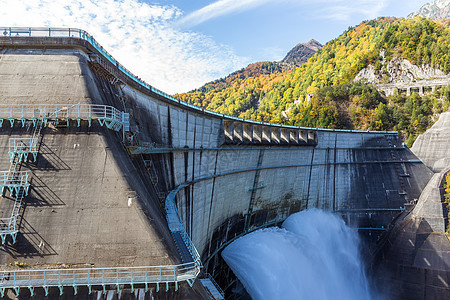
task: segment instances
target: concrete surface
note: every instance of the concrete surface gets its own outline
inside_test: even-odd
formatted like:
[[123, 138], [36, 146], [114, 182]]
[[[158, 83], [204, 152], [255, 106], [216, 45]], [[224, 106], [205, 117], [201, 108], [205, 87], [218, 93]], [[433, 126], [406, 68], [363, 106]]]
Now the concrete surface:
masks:
[[436, 123], [423, 134], [418, 136], [411, 149], [429, 168], [438, 173], [449, 166], [450, 166], [450, 131], [447, 129], [450, 128], [450, 112], [443, 112]]
[[450, 299], [450, 241], [445, 232], [447, 228], [447, 218], [443, 217], [447, 213], [444, 207], [443, 198], [444, 194], [443, 187], [445, 176], [450, 170], [448, 146], [449, 129], [450, 125], [449, 118], [450, 114], [446, 112], [440, 115], [439, 121], [423, 134], [418, 137], [412, 148], [416, 155], [423, 160], [425, 164], [436, 172], [431, 179], [421, 194], [414, 209], [408, 214], [401, 216], [393, 229], [380, 243], [378, 256], [375, 265], [375, 276], [377, 280], [379, 289], [383, 291], [390, 299]]
[[[36, 165], [30, 165], [36, 178], [23, 215], [23, 232], [16, 246], [8, 245], [0, 256], [0, 262], [7, 264], [17, 260], [30, 264], [93, 264], [97, 266], [137, 265], [141, 264], [154, 265], [178, 262], [179, 258], [162, 215], [163, 200], [168, 191], [183, 183], [199, 180], [178, 193], [177, 204], [183, 221], [209, 272], [228, 286], [225, 267], [217, 254], [226, 243], [245, 231], [283, 220], [291, 214], [310, 207], [340, 211], [349, 224], [356, 227], [374, 228], [366, 233], [367, 241], [373, 245], [380, 236], [380, 227], [387, 228], [397, 215], [397, 211], [362, 212], [357, 209], [398, 209], [419, 196], [432, 174], [403, 144], [396, 134], [387, 133], [315, 131], [316, 145], [284, 146], [225, 145], [224, 119], [186, 108], [131, 86], [110, 84], [109, 77], [92, 71], [89, 66], [89, 57], [82, 48], [61, 45], [57, 48], [36, 48], [16, 43], [14, 48], [6, 45], [0, 46], [0, 103], [94, 103], [111, 105], [130, 113], [133, 141], [153, 143], [167, 147], [196, 148], [193, 152], [148, 154], [129, 157], [122, 146], [120, 135], [97, 126], [89, 129], [84, 123], [82, 127], [46, 129], [43, 136], [42, 149]], [[8, 164], [5, 145], [9, 136], [19, 135], [22, 131], [18, 126], [12, 130], [4, 127], [0, 139], [0, 163], [5, 169]]]
[[[93, 128], [84, 123], [78, 129], [75, 122], [68, 127], [44, 128], [37, 162], [24, 164], [23, 168], [30, 169], [33, 173], [31, 194], [26, 200], [22, 215], [17, 243], [13, 246], [9, 240], [0, 257], [0, 263], [8, 266], [17, 262], [38, 268], [45, 266], [132, 266], [174, 264], [180, 261], [160, 208], [159, 201], [152, 189], [147, 186], [122, 145], [122, 133], [116, 133], [100, 126], [94, 121]], [[12, 49], [0, 48], [0, 104], [55, 104], [96, 103], [115, 104], [106, 100], [108, 91], [99, 88], [87, 62], [87, 55], [78, 49], [50, 50], [36, 49]], [[12, 129], [5, 123], [0, 130], [0, 165], [5, 171], [9, 168], [8, 147], [8, 137], [22, 137], [31, 135], [30, 123], [23, 128], [18, 124]], [[6, 198], [1, 201], [2, 212], [7, 214], [10, 201]]]

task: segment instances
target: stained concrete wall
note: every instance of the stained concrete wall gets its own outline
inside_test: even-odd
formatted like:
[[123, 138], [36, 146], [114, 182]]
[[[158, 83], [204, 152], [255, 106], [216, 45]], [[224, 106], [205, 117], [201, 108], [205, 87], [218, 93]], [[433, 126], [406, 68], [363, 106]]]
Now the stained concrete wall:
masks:
[[[43, 129], [37, 162], [23, 164], [22, 168], [31, 170], [33, 175], [31, 181], [31, 195], [26, 199], [20, 223], [18, 242], [13, 245], [9, 239], [0, 257], [0, 264], [13, 264], [17, 261], [34, 266], [83, 265], [99, 267], [118, 266], [137, 266], [171, 264], [180, 261], [160, 210], [159, 200], [147, 186], [122, 145], [122, 135], [101, 127], [94, 120], [92, 128], [84, 121], [79, 129], [74, 121], [69, 127], [49, 127]], [[108, 94], [88, 65], [88, 56], [78, 49], [19, 49], [1, 48], [0, 53], [0, 104], [63, 104], [92, 103], [114, 105], [120, 109], [120, 104]], [[23, 128], [18, 123], [11, 129], [8, 121], [0, 130], [0, 165], [2, 170], [9, 169], [8, 141], [10, 137], [30, 137], [33, 129], [30, 122]], [[9, 218], [11, 199], [7, 197], [1, 200], [2, 215]]]
[[[169, 189], [186, 182], [198, 181], [178, 193], [177, 205], [186, 228], [209, 271], [215, 273], [217, 265], [209, 263], [213, 256], [230, 240], [248, 230], [281, 221], [291, 214], [304, 209], [314, 207], [337, 211], [352, 225], [368, 229], [366, 236], [374, 243], [398, 214], [408, 201], [418, 198], [432, 174], [403, 144], [396, 134], [388, 133], [314, 131], [317, 146], [263, 145], [227, 145], [226, 132], [235, 132], [234, 124], [226, 125], [222, 119], [180, 107], [165, 100], [136, 90], [129, 86], [123, 86], [123, 94], [129, 106], [136, 131], [135, 139], [174, 148], [189, 148], [195, 151], [159, 154], [165, 186]], [[147, 158], [157, 155], [148, 153]], [[374, 209], [368, 213], [365, 209]], [[375, 209], [387, 209], [379, 212]]]
[[[358, 227], [373, 228], [372, 236], [379, 236], [375, 229], [386, 228], [406, 202], [418, 197], [432, 174], [403, 144], [396, 134], [386, 133], [315, 131], [317, 146], [289, 146], [225, 145], [223, 120], [180, 108], [125, 86], [124, 93], [127, 98], [135, 100], [134, 115], [147, 113], [151, 128], [140, 125], [138, 139], [179, 148], [185, 147], [197, 149], [190, 152], [176, 152], [168, 155], [168, 180], [172, 186], [204, 178], [179, 192], [177, 199], [178, 207], [187, 231], [205, 262], [221, 247], [231, 239], [247, 230], [282, 220], [294, 212], [313, 207], [339, 211], [350, 224]], [[382, 212], [377, 211], [365, 212], [356, 209], [381, 209], [394, 209]], [[227, 127], [225, 131], [234, 132], [235, 128]]]
[[444, 201], [444, 186], [445, 176], [450, 170], [449, 134], [450, 124], [450, 112], [443, 112], [436, 123], [423, 134], [419, 135], [411, 150], [431, 169], [436, 172], [428, 183], [418, 199], [416, 206], [401, 215], [392, 230], [381, 240], [374, 265], [375, 275], [379, 286], [390, 299], [450, 299], [450, 240], [446, 234], [448, 217], [448, 210]]
[[[84, 263], [91, 260], [97, 265], [127, 265], [172, 263], [178, 259], [161, 213], [165, 194], [180, 184], [196, 180], [177, 195], [177, 205], [186, 228], [209, 271], [218, 274], [223, 270], [216, 255], [222, 247], [236, 236], [252, 229], [281, 221], [291, 214], [306, 208], [315, 207], [337, 211], [353, 226], [368, 228], [375, 240], [382, 227], [386, 228], [399, 212], [395, 210], [364, 212], [360, 209], [397, 209], [404, 206], [405, 202], [418, 197], [432, 174], [401, 142], [397, 135], [389, 133], [345, 132], [320, 130], [301, 132], [301, 136], [311, 135], [311, 139], [318, 142], [314, 145], [226, 145], [224, 119], [184, 107], [155, 94], [123, 83], [116, 86], [89, 68], [87, 50], [67, 46], [62, 49], [27, 49], [3, 47], [0, 61], [1, 103], [8, 104], [14, 99], [31, 103], [97, 103], [112, 105], [131, 114], [132, 141], [145, 142], [169, 148], [190, 148], [194, 151], [146, 154], [130, 158], [122, 147], [120, 135], [97, 127], [91, 128], [46, 129], [42, 145], [48, 145], [48, 160], [41, 159], [34, 167], [37, 178], [41, 178], [44, 191], [32, 190], [37, 203], [54, 202], [62, 204], [25, 209], [24, 219], [36, 229], [33, 236], [43, 236], [56, 252], [38, 259], [42, 264], [65, 263]], [[21, 249], [17, 246], [14, 254], [1, 254], [0, 261], [6, 262], [22, 257], [27, 262], [37, 258], [39, 251], [29, 256], [26, 252], [32, 246]], [[263, 126], [262, 137], [280, 139], [283, 132], [274, 133], [271, 127]], [[13, 133], [4, 129], [1, 140], [4, 146], [9, 135], [18, 133], [21, 129], [15, 128]], [[52, 174], [46, 165], [61, 165], [65, 167]], [[131, 208], [126, 204], [130, 196], [134, 196]], [[152, 244], [151, 252], [142, 253]], [[7, 167], [7, 154], [2, 162]]]
[[437, 122], [423, 134], [418, 136], [411, 149], [421, 160], [435, 172], [440, 172], [450, 165], [450, 133], [448, 129], [450, 126], [450, 112], [443, 112], [440, 116]]

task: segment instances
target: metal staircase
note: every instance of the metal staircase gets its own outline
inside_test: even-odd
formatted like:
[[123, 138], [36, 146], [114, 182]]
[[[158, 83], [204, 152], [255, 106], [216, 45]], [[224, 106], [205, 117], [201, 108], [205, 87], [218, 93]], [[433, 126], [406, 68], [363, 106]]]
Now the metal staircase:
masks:
[[[0, 270], [0, 296], [4, 297], [6, 288], [13, 289], [18, 298], [21, 288], [27, 288], [33, 297], [35, 288], [42, 287], [47, 296], [50, 287], [57, 287], [62, 295], [64, 287], [73, 287], [75, 295], [79, 286], [87, 286], [90, 293], [93, 286], [101, 286], [104, 294], [107, 286], [114, 285], [119, 289], [124, 284], [130, 285], [132, 293], [136, 284], [144, 285], [147, 292], [149, 283], [156, 284], [156, 291], [160, 290], [160, 285], [165, 285], [166, 292], [169, 288], [169, 283], [174, 283], [177, 291], [179, 282], [186, 281], [191, 285], [200, 272], [201, 264], [199, 256], [191, 240], [185, 231], [175, 206], [169, 208], [169, 215], [176, 218], [168, 221], [171, 229], [177, 228], [172, 232], [178, 239], [177, 245], [183, 253], [183, 259], [184, 263], [176, 265], [133, 267], [99, 268], [47, 269], [12, 270]], [[27, 122], [32, 122], [34, 129], [32, 137], [16, 138], [10, 138], [9, 145], [10, 169], [0, 175], [0, 186], [4, 192], [9, 191], [14, 197], [15, 201], [10, 218], [0, 219], [0, 237], [5, 244], [7, 236], [11, 235], [15, 244], [18, 231], [18, 220], [23, 201], [28, 192], [29, 186], [29, 171], [20, 171], [21, 163], [31, 159], [35, 162], [38, 156], [40, 138], [42, 129], [50, 123], [64, 122], [69, 126], [70, 121], [75, 121], [78, 127], [82, 121], [87, 121], [90, 127], [93, 120], [97, 120], [100, 125], [116, 131], [123, 130], [129, 130], [129, 114], [120, 111], [113, 107], [104, 105], [90, 105], [79, 104], [75, 105], [0, 105], [0, 128], [3, 123], [8, 121], [12, 127], [17, 121], [24, 127]]]

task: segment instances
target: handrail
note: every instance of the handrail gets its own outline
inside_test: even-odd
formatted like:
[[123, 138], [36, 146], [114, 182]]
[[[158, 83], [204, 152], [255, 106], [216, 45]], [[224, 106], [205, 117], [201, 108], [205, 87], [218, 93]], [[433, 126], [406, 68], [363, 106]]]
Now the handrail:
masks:
[[[177, 230], [182, 238], [188, 250], [192, 257], [192, 261], [175, 265], [103, 268], [40, 269], [26, 270], [0, 270], [0, 293], [3, 297], [6, 288], [14, 288], [18, 294], [18, 289], [22, 287], [29, 288], [31, 292], [34, 287], [42, 287], [47, 288], [51, 286], [85, 286], [113, 284], [132, 284], [165, 283], [174, 282], [177, 289], [177, 283], [181, 281], [187, 281], [191, 284], [200, 273], [201, 261], [196, 249], [182, 225]], [[110, 120], [115, 121], [125, 127], [130, 125], [123, 123], [125, 119], [122, 112], [113, 107], [104, 105], [77, 104], [73, 105], [44, 105], [14, 104], [12, 105], [0, 105], [0, 119], [2, 123], [4, 119], [13, 120], [17, 119], [28, 120], [39, 120], [39, 127], [47, 120], [96, 118], [105, 121]], [[0, 233], [3, 243], [7, 234], [12, 235], [14, 242], [17, 232], [17, 221], [25, 188], [29, 186], [28, 179], [29, 171], [17, 172], [15, 168], [0, 174], [0, 184], [2, 178], [8, 188], [7, 180], [11, 180], [11, 174], [18, 174], [22, 176], [20, 182], [25, 178], [25, 185], [20, 185], [16, 190], [16, 201], [10, 218], [0, 218]], [[34, 133], [33, 138], [10, 138], [9, 143], [9, 150], [13, 166], [16, 162], [16, 154], [37, 151], [37, 138]]]
[[215, 116], [221, 118], [258, 125], [291, 129], [314, 130], [318, 131], [333, 132], [364, 133], [387, 134], [397, 134], [397, 131], [374, 131], [354, 130], [336, 129], [316, 128], [277, 124], [251, 120], [236, 117], [219, 113], [196, 106], [180, 100], [150, 85], [127, 69], [121, 64], [95, 40], [95, 38], [87, 32], [83, 30], [75, 28], [57, 28], [35, 27], [0, 27], [0, 34], [13, 38], [16, 37], [41, 37], [64, 38], [78, 38], [86, 41], [92, 46], [112, 64], [115, 66], [130, 79], [143, 88], [149, 91], [157, 94], [165, 98], [171, 102], [193, 109], [199, 112]]
[[[171, 232], [180, 234], [185, 245], [191, 254], [193, 261], [178, 265], [134, 267], [100, 268], [86, 268], [27, 270], [6, 270], [0, 271], [0, 292], [4, 292], [5, 288], [26, 287], [30, 288], [38, 286], [46, 287], [51, 286], [103, 285], [108, 284], [125, 284], [173, 282], [195, 280], [199, 273], [202, 266], [199, 254], [185, 229], [178, 212], [175, 201], [175, 196], [179, 190], [192, 183], [184, 183], [171, 191], [165, 201], [166, 217]], [[293, 126], [254, 121], [222, 114], [198, 107], [175, 98], [151, 86], [124, 67], [111, 55], [88, 33], [84, 30], [72, 28], [0, 27], [0, 32], [9, 37], [61, 37], [78, 38], [86, 41], [129, 78], [142, 87], [171, 101], [200, 112], [236, 121], [281, 128], [326, 131], [332, 132], [381, 133], [395, 134], [395, 131], [378, 132], [372, 131], [365, 131], [326, 129]], [[17, 118], [16, 112], [21, 112], [20, 118], [37, 118], [43, 120], [59, 118], [81, 118], [88, 111], [88, 118], [97, 113], [92, 109], [96, 105], [88, 105], [78, 104], [77, 108], [90, 108], [82, 114], [70, 106], [64, 107], [56, 105], [0, 105], [0, 119], [8, 119]], [[106, 119], [106, 114], [118, 122], [123, 122], [123, 115], [117, 115], [114, 107], [109, 113], [103, 104]], [[51, 114], [45, 114], [50, 106]], [[40, 116], [36, 116], [36, 107]]]
[[17, 185], [26, 187], [25, 186], [29, 185], [28, 180], [30, 172], [31, 171], [16, 171], [12, 172], [8, 171], [0, 171], [0, 187], [15, 186]]
[[88, 104], [12, 104], [0, 104], [0, 119], [23, 118], [31, 119], [36, 118], [40, 119], [75, 118], [101, 118], [112, 119], [122, 123], [122, 112], [114, 107], [106, 105]]
[[195, 263], [183, 263], [185, 264], [156, 266], [128, 267], [87, 268], [62, 268], [35, 270], [37, 269], [9, 270], [0, 270], [0, 289], [19, 287], [70, 286], [117, 284], [138, 284], [155, 283], [178, 282], [194, 278], [198, 275]]
[[33, 120], [33, 122], [40, 120], [44, 121], [45, 126], [49, 120], [56, 120], [65, 119], [63, 120], [76, 119], [79, 127], [80, 121], [87, 119], [89, 122], [93, 119], [98, 119], [101, 125], [105, 124], [111, 129], [118, 131], [122, 128], [129, 129], [129, 121], [128, 114], [112, 106], [95, 104], [0, 104], [0, 126], [2, 126], [4, 120], [9, 120], [12, 127], [14, 120], [18, 119], [22, 121], [22, 126], [24, 126], [26, 120]]

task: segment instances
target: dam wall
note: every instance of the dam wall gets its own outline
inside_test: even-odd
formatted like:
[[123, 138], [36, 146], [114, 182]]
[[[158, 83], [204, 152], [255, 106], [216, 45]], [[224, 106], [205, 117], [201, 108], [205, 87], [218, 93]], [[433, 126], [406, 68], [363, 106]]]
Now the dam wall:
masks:
[[439, 120], [429, 129], [418, 137], [411, 149], [429, 168], [435, 172], [418, 199], [414, 209], [403, 212], [390, 232], [380, 241], [374, 265], [374, 273], [380, 287], [385, 290], [390, 299], [448, 299], [450, 295], [450, 241], [448, 237], [448, 206], [445, 202], [445, 178], [450, 170], [448, 142], [450, 123], [450, 112], [444, 112], [439, 116]]
[[[291, 214], [307, 208], [321, 208], [341, 214], [348, 223], [358, 228], [372, 246], [388, 228], [390, 224], [409, 203], [419, 198], [420, 193], [432, 175], [431, 171], [406, 148], [395, 132], [364, 132], [298, 128], [298, 136], [310, 136], [299, 143], [294, 139], [282, 139], [283, 129], [273, 125], [265, 140], [247, 138], [267, 126], [245, 134], [249, 127], [259, 125], [244, 121], [226, 119], [187, 109], [129, 87], [123, 87], [124, 97], [133, 103], [132, 118], [146, 119], [148, 123], [131, 124], [136, 130], [135, 140], [144, 141], [140, 145], [130, 146], [131, 152], [139, 153], [144, 161], [157, 155], [164, 161], [166, 176], [164, 183], [170, 187], [185, 185], [177, 194], [176, 201], [179, 213], [187, 232], [193, 241], [208, 272], [215, 274], [220, 273], [220, 259], [217, 254], [233, 239], [255, 229], [281, 222]], [[272, 133], [278, 131], [274, 139]], [[284, 133], [285, 137], [293, 135]]]
[[[85, 267], [125, 267], [173, 265], [189, 261], [164, 219], [167, 198], [174, 196], [179, 217], [204, 266], [204, 271], [212, 274], [224, 288], [229, 288], [232, 283], [227, 279], [230, 272], [220, 258], [220, 250], [234, 239], [255, 229], [280, 223], [291, 214], [309, 208], [319, 208], [334, 211], [359, 230], [369, 246], [373, 247], [406, 205], [420, 196], [432, 173], [402, 142], [395, 132], [371, 132], [302, 128], [257, 122], [222, 115], [189, 105], [162, 93], [132, 75], [88, 37], [81, 38], [81, 30], [80, 37], [0, 37], [0, 104], [63, 104], [69, 107], [84, 104], [109, 105], [129, 115], [129, 129], [116, 132], [96, 122], [70, 120], [65, 124], [51, 123], [42, 130], [41, 146], [37, 161], [23, 164], [33, 171], [31, 194], [22, 213], [23, 224], [29, 224], [30, 231], [20, 225], [17, 244], [8, 239], [0, 258], [3, 268], [17, 269], [16, 261], [36, 268], [81, 265]], [[26, 121], [23, 128], [20, 122], [11, 127], [5, 122], [0, 132], [1, 167], [9, 168], [8, 138], [32, 133], [31, 121]], [[2, 198], [2, 210], [8, 211], [8, 202]], [[162, 293], [158, 285], [152, 285], [154, 293]], [[166, 291], [175, 287], [166, 281]]]

